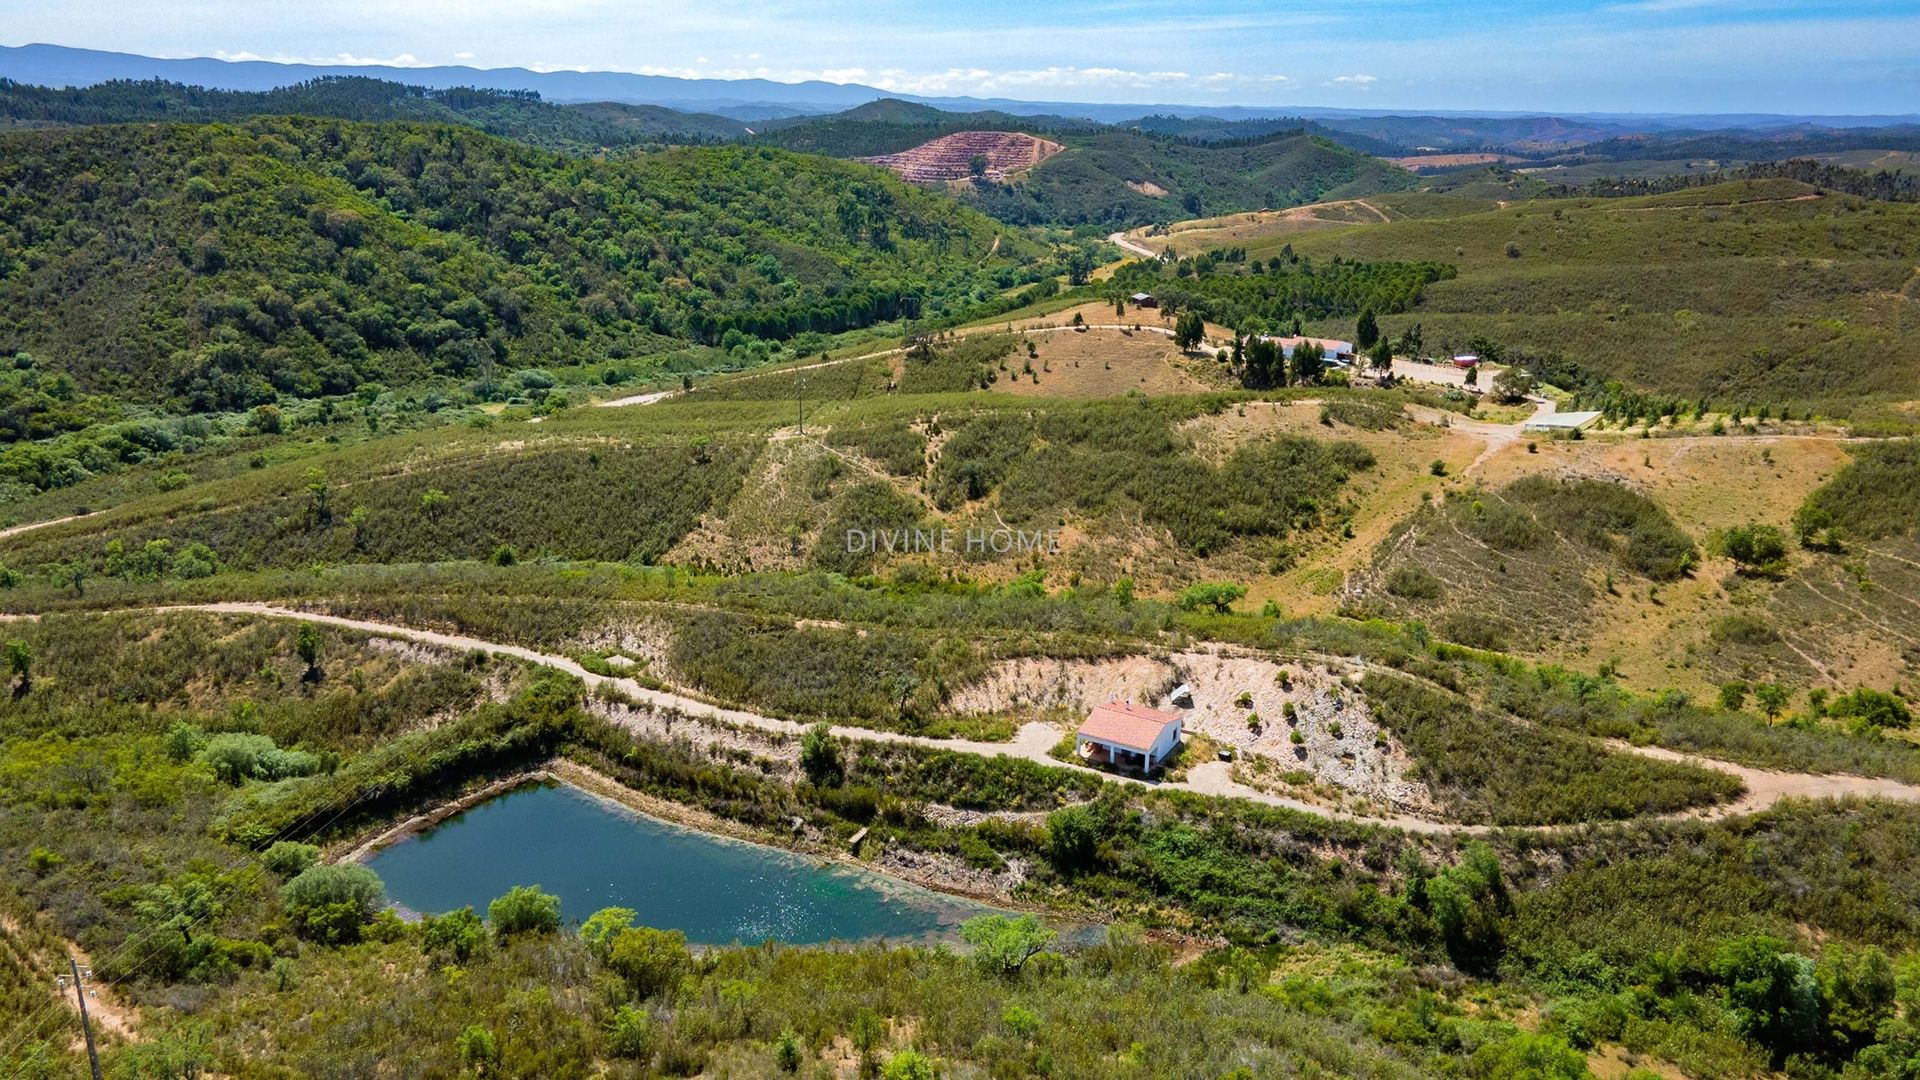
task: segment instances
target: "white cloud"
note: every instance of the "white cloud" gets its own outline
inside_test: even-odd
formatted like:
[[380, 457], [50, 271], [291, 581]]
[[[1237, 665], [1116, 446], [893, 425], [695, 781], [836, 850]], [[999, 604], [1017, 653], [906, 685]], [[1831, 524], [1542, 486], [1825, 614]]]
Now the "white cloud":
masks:
[[471, 60], [475, 58], [475, 53], [468, 51], [462, 51], [454, 54], [455, 60]]
[[1376, 82], [1378, 77], [1368, 74], [1338, 75], [1332, 80], [1332, 84], [1339, 85], [1353, 85], [1364, 86]]
[[292, 56], [284, 54], [259, 54], [245, 51], [233, 52], [219, 50], [211, 54], [214, 58], [233, 62], [264, 61], [276, 63], [322, 66], [365, 66], [418, 67], [431, 66], [410, 53], [402, 53], [390, 58], [358, 56], [344, 52], [331, 56], [314, 57]]

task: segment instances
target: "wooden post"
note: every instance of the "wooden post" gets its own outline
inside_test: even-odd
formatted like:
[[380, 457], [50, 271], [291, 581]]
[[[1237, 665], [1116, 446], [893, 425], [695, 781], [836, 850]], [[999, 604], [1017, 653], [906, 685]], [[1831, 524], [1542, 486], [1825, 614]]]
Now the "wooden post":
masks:
[[69, 960], [83, 1028], [83, 1032], [93, 1080], [101, 1080], [102, 1074], [95, 1044], [91, 1029], [85, 994], [85, 990], [75, 958], [70, 953]]

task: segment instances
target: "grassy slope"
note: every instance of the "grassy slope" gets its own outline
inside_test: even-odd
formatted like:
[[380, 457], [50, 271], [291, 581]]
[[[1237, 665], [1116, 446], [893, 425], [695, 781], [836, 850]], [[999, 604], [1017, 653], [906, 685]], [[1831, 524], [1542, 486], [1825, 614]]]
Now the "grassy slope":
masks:
[[1920, 208], [1815, 193], [1803, 184], [1762, 181], [1719, 186], [1642, 199], [1541, 201], [1464, 215], [1302, 233], [1248, 245], [1250, 255], [1267, 254], [1289, 241], [1302, 255], [1371, 259], [1435, 258], [1458, 265], [1459, 277], [1430, 287], [1418, 312], [1381, 320], [1390, 333], [1420, 322], [1428, 344], [1463, 344], [1476, 333], [1537, 352], [1552, 352], [1653, 391], [1731, 403], [1787, 403], [1841, 413], [1866, 401], [1909, 400], [1920, 374], [1920, 329], [1912, 313], [1920, 244]]

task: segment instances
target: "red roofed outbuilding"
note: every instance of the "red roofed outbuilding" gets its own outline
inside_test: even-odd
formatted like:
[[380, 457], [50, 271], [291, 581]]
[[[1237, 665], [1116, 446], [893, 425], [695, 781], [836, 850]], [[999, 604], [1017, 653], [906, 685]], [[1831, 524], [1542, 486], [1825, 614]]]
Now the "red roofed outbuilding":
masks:
[[1181, 715], [1125, 702], [1111, 701], [1095, 707], [1076, 733], [1075, 746], [1076, 755], [1087, 762], [1151, 772], [1177, 748], [1182, 730]]

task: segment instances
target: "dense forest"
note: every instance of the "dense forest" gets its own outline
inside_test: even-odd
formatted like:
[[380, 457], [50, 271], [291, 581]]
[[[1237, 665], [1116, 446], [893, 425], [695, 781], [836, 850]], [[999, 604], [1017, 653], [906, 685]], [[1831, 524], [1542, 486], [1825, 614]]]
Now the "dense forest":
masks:
[[718, 141], [744, 135], [745, 125], [724, 117], [680, 112], [659, 107], [608, 103], [564, 107], [542, 101], [537, 92], [463, 88], [434, 89], [363, 77], [327, 77], [259, 92], [210, 89], [157, 80], [114, 80], [85, 87], [49, 88], [0, 79], [0, 129], [142, 122], [203, 122], [264, 116], [299, 115], [368, 122], [401, 120], [465, 125], [536, 146], [582, 154], [638, 145]]
[[691, 340], [735, 346], [742, 333], [772, 340], [836, 332], [897, 318], [954, 312], [1043, 273], [1035, 244], [939, 196], [913, 189], [872, 168], [762, 148], [685, 148], [618, 163], [563, 157], [460, 127], [281, 118], [222, 125], [109, 126], [0, 135], [0, 354], [31, 353], [40, 368], [69, 375], [78, 388], [198, 409], [248, 408], [283, 394], [341, 394], [367, 383], [403, 384], [429, 374], [485, 379], [498, 367], [648, 354]]

